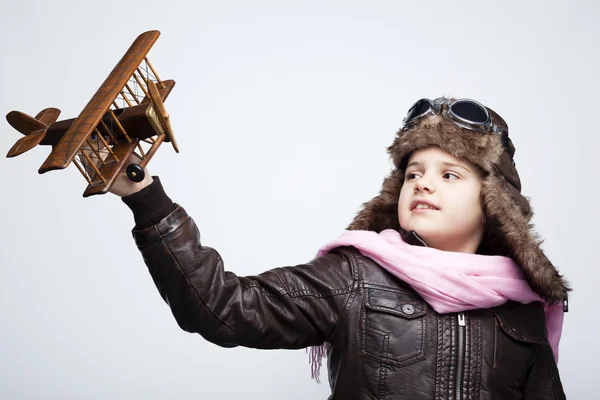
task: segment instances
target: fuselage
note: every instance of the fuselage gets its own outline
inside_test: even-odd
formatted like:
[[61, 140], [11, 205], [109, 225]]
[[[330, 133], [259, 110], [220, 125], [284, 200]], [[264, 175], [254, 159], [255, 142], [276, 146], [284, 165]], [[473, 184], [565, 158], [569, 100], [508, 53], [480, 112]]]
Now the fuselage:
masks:
[[[129, 137], [132, 138], [146, 139], [157, 134], [146, 114], [148, 108], [152, 103], [147, 103], [116, 110], [112, 111]], [[54, 145], [59, 142], [75, 120], [75, 118], [58, 121], [49, 126], [45, 138], [38, 144], [43, 145]], [[106, 137], [112, 136], [117, 141], [125, 140], [124, 134], [109, 112], [102, 118], [103, 123], [98, 124], [97, 129], [99, 133]]]

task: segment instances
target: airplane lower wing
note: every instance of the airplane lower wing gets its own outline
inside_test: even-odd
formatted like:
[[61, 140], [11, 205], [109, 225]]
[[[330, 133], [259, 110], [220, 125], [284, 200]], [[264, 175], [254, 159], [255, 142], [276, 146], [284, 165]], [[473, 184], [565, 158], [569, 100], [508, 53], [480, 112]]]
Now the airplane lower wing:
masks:
[[132, 156], [139, 141], [137, 138], [133, 138], [130, 142], [122, 142], [112, 147], [112, 152], [116, 155], [117, 161], [112, 156], [108, 156], [105, 163], [99, 167], [100, 174], [95, 173], [92, 177], [91, 182], [84, 192], [83, 197], [88, 197], [94, 195], [106, 193], [112, 185], [119, 174], [128, 163], [129, 158]]

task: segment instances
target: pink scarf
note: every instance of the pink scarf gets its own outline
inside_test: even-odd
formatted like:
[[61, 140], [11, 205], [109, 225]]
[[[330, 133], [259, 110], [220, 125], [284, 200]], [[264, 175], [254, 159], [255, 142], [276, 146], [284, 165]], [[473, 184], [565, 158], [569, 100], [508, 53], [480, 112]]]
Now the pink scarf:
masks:
[[[318, 250], [317, 257], [327, 254], [331, 249], [342, 246], [352, 246], [409, 285], [436, 311], [441, 314], [488, 308], [498, 306], [510, 300], [525, 304], [537, 301], [544, 302], [530, 287], [517, 264], [508, 257], [482, 255], [443, 251], [427, 247], [415, 246], [405, 243], [397, 231], [389, 229], [378, 234], [372, 231], [347, 231]], [[554, 306], [545, 305], [546, 323], [548, 339], [558, 363], [558, 347], [563, 325], [563, 308], [561, 303]], [[313, 378], [318, 372], [325, 348], [312, 348]]]

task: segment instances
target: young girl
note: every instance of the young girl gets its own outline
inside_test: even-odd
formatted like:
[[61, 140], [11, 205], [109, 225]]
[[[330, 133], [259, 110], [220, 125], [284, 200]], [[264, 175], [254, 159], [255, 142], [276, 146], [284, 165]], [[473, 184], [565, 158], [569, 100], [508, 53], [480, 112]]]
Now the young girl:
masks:
[[439, 98], [434, 101], [422, 99], [411, 108], [389, 151], [395, 167], [383, 183], [380, 194], [367, 203], [340, 237], [322, 247], [313, 261], [292, 267], [277, 268], [252, 277], [242, 277], [226, 270], [217, 251], [202, 244], [196, 223], [179, 204], [174, 204], [164, 192], [158, 177], [149, 176], [140, 183], [132, 183], [124, 176], [110, 189], [130, 207], [135, 217], [134, 239], [161, 295], [171, 309], [180, 327], [222, 347], [244, 346], [261, 349], [290, 349], [311, 348], [313, 375], [317, 379], [322, 358], [326, 355], [331, 399], [565, 399], [557, 368], [558, 346], [569, 287], [543, 253], [529, 223], [532, 213], [528, 202], [520, 193], [521, 185], [513, 159], [515, 149], [509, 137], [506, 123], [492, 110], [472, 100]]

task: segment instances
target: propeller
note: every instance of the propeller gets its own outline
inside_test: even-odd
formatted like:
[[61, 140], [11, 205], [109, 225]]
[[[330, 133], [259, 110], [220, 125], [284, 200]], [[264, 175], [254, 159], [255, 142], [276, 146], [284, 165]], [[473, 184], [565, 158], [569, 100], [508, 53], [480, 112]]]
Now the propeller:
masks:
[[165, 131], [167, 138], [172, 144], [175, 151], [179, 154], [179, 149], [173, 134], [172, 129], [170, 123], [170, 117], [166, 110], [164, 103], [157, 88], [155, 83], [151, 79], [148, 82], [149, 93], [156, 111], [157, 116], [162, 126]]

